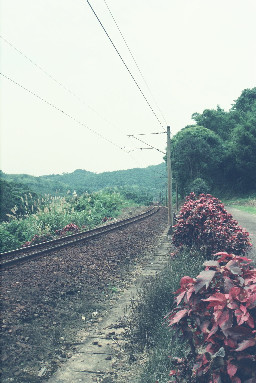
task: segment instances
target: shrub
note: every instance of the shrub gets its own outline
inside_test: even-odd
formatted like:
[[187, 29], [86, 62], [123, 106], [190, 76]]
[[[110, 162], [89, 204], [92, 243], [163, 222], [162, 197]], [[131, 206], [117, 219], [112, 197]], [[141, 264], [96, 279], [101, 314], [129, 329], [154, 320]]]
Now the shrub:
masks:
[[188, 193], [194, 192], [193, 193], [197, 194], [195, 195], [199, 195], [203, 193], [205, 194], [209, 192], [210, 190], [210, 188], [208, 184], [204, 179], [200, 178], [196, 178], [190, 183], [187, 189], [188, 189]]
[[12, 234], [8, 229], [7, 225], [4, 223], [3, 222], [0, 226], [0, 252], [5, 252], [9, 250], [10, 248], [10, 246], [14, 249], [19, 247], [20, 246], [20, 242], [15, 235]]
[[173, 362], [178, 366], [170, 373], [172, 381], [180, 382], [215, 383], [227, 382], [238, 383], [252, 383], [256, 381], [256, 328], [255, 324], [256, 316], [256, 270], [250, 265], [251, 259], [222, 252], [215, 255], [218, 259], [204, 262], [205, 268], [195, 279], [185, 275], [180, 281], [180, 287], [176, 292], [176, 306], [168, 316], [169, 325], [176, 330], [181, 337], [188, 342], [190, 351], [185, 358], [177, 359], [173, 358]]
[[249, 239], [249, 233], [238, 225], [237, 221], [233, 219], [232, 215], [226, 211], [223, 204], [216, 198], [208, 194], [207, 195], [201, 194], [197, 200], [195, 193], [191, 193], [186, 199], [186, 201], [182, 207], [175, 226], [173, 237], [173, 244], [178, 247], [183, 245], [203, 250], [207, 256], [215, 252], [221, 251], [225, 251], [236, 254], [245, 254], [251, 245]]
[[67, 225], [62, 229], [60, 230], [59, 234], [61, 235], [65, 235], [73, 233], [77, 233], [79, 231], [79, 227], [73, 223], [71, 223]]

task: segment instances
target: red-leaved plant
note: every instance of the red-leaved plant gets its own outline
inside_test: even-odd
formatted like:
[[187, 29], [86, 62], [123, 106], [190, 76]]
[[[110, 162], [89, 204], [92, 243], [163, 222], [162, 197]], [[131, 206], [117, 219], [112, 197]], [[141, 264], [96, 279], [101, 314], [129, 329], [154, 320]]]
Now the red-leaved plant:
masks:
[[45, 234], [43, 235], [34, 235], [34, 237], [29, 241], [25, 242], [22, 246], [23, 247], [25, 247], [41, 243], [52, 240], [53, 238], [54, 237], [50, 234]]
[[75, 233], [79, 231], [79, 227], [73, 223], [71, 223], [67, 225], [63, 228], [59, 230], [56, 230], [56, 234], [61, 235], [65, 235], [71, 233]]
[[180, 382], [192, 382], [215, 383], [227, 382], [238, 383], [256, 383], [256, 270], [250, 265], [251, 259], [222, 252], [215, 254], [215, 259], [204, 263], [205, 269], [194, 279], [184, 275], [180, 282], [180, 287], [176, 292], [176, 306], [167, 317], [170, 326], [178, 331], [177, 335], [187, 340], [190, 350], [185, 359], [173, 358], [176, 368], [170, 372], [171, 381]]
[[176, 247], [187, 246], [199, 249], [204, 250], [207, 256], [219, 251], [226, 251], [234, 254], [245, 255], [251, 245], [249, 238], [249, 233], [244, 229], [239, 226], [237, 221], [233, 219], [232, 215], [227, 212], [220, 200], [208, 194], [207, 195], [201, 194], [197, 199], [196, 194], [192, 193], [186, 197], [186, 201], [182, 207], [177, 218], [177, 224], [173, 227], [175, 228], [172, 241]]

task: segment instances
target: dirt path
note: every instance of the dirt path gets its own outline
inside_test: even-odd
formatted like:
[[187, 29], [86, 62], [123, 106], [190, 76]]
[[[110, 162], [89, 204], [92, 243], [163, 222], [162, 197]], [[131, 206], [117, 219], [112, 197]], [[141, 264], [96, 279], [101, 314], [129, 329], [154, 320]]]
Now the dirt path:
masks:
[[238, 222], [240, 226], [246, 229], [250, 234], [251, 241], [253, 245], [253, 246], [250, 252], [250, 256], [256, 263], [256, 215], [244, 212], [232, 207], [227, 207], [227, 209]]
[[144, 258], [143, 263], [138, 265], [135, 269], [130, 283], [122, 293], [118, 294], [115, 300], [110, 305], [109, 311], [106, 312], [104, 316], [98, 318], [98, 313], [95, 311], [95, 319], [90, 328], [79, 333], [77, 339], [78, 346], [76, 351], [73, 355], [48, 381], [48, 383], [76, 383], [80, 382], [87, 383], [97, 382], [108, 383], [114, 383], [118, 377], [118, 371], [122, 368], [124, 361], [127, 357], [124, 353], [125, 343], [124, 336], [126, 319], [129, 315], [130, 305], [132, 300], [136, 299], [137, 292], [143, 281], [150, 276], [155, 276], [157, 272], [163, 269], [169, 260], [170, 246], [170, 241], [167, 236], [167, 228], [160, 238], [159, 244], [154, 253], [149, 255]]

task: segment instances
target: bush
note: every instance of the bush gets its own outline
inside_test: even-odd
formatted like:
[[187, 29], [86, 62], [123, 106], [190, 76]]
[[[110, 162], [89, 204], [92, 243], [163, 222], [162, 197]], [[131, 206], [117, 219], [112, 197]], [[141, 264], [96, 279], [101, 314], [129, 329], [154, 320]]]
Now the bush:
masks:
[[196, 195], [205, 194], [209, 193], [210, 189], [209, 185], [207, 183], [204, 179], [200, 178], [196, 178], [196, 179], [192, 181], [187, 189], [188, 189], [187, 192], [190, 193], [192, 192], [196, 194]]
[[171, 379], [176, 382], [219, 383], [223, 382], [242, 383], [252, 383], [256, 381], [256, 329], [255, 325], [256, 315], [256, 270], [250, 265], [251, 259], [222, 252], [214, 255], [218, 259], [205, 262], [205, 270], [198, 275], [196, 279], [186, 276], [180, 279], [180, 287], [176, 292], [176, 306], [168, 316], [169, 325], [177, 331], [178, 335], [188, 343], [190, 351], [186, 358], [173, 358], [173, 362], [177, 367], [170, 372]]
[[208, 256], [214, 252], [225, 251], [237, 254], [245, 254], [251, 245], [248, 232], [240, 227], [237, 222], [225, 209], [223, 204], [216, 198], [208, 194], [207, 195], [201, 194], [198, 199], [194, 193], [191, 193], [186, 199], [186, 201], [182, 207], [175, 226], [173, 237], [173, 244], [177, 247], [184, 246], [194, 247], [201, 250]]
[[120, 211], [127, 203], [120, 194], [115, 192], [109, 193], [104, 191], [96, 193], [88, 194], [87, 193], [80, 197], [75, 196], [68, 199], [61, 197], [52, 197], [47, 195], [39, 201], [34, 201], [35, 208], [33, 214], [17, 217], [13, 216], [13, 219], [9, 222], [4, 222], [0, 224], [0, 237], [1, 251], [4, 252], [19, 247], [23, 245], [27, 246], [33, 244], [52, 238], [57, 234], [62, 234], [77, 231], [79, 227], [89, 229], [101, 224], [104, 217], [116, 217]]
[[15, 249], [19, 247], [20, 246], [20, 242], [15, 235], [11, 234], [9, 230], [5, 227], [8, 225], [4, 224], [1, 224], [0, 227], [0, 252], [5, 252], [10, 250], [10, 248]]

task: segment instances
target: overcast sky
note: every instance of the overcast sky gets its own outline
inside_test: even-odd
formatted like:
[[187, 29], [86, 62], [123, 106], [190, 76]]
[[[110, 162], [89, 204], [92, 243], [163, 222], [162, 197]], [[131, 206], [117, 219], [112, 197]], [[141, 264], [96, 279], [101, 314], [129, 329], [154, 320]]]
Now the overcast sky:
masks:
[[[78, 168], [98, 172], [141, 167], [161, 163], [164, 155], [158, 150], [140, 150], [149, 146], [126, 135], [149, 134], [136, 137], [165, 152], [166, 134], [152, 135], [148, 133], [165, 131], [166, 124], [170, 125], [173, 134], [192, 122], [191, 114], [209, 108], [216, 108], [218, 104], [227, 111], [244, 89], [256, 86], [256, 0], [89, 0], [112, 40], [134, 79], [130, 75], [90, 8], [86, 0], [0, 0], [1, 6], [1, 73], [10, 79], [0, 76], [1, 94], [1, 169], [8, 173], [25, 173], [36, 175], [71, 172]], [[107, 5], [111, 11], [141, 72], [139, 72], [109, 12]]]

